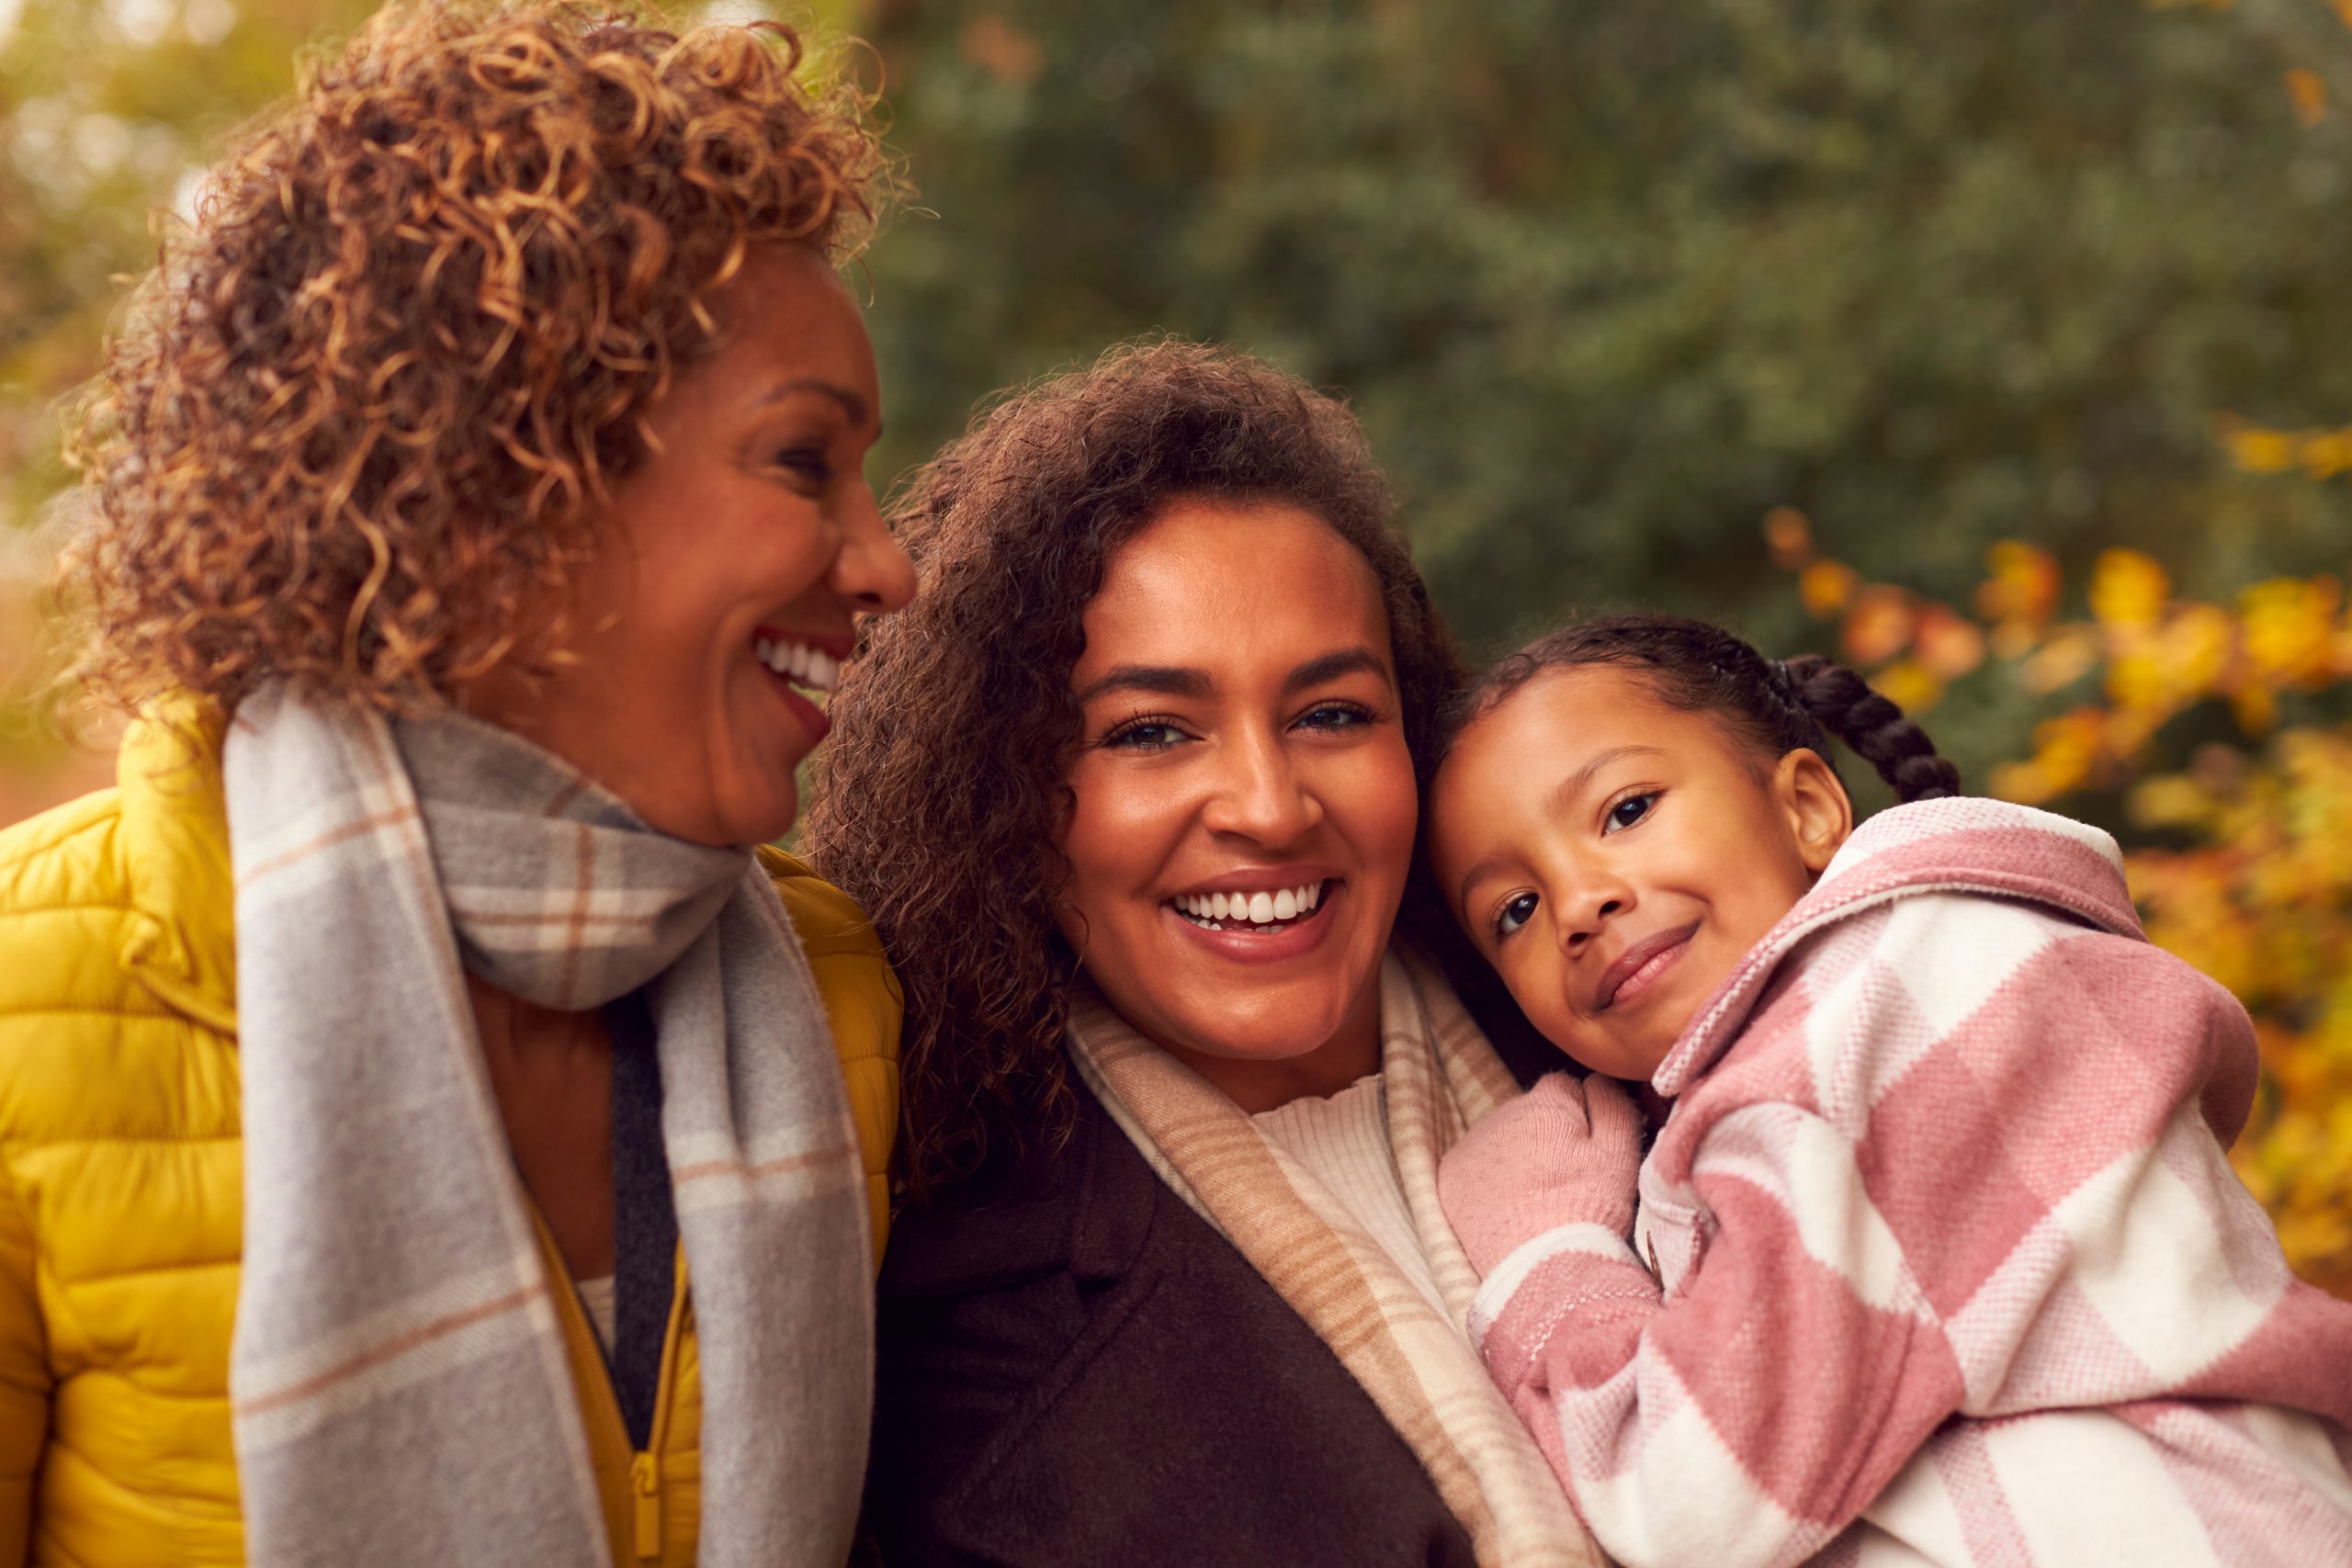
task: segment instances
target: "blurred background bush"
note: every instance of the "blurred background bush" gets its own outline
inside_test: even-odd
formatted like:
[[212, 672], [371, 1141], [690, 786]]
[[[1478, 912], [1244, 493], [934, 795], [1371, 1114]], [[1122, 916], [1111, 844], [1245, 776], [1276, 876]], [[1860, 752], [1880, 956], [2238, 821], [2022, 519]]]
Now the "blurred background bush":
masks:
[[[1980, 788], [2085, 816], [2122, 834], [2152, 933], [2236, 989], [2262, 1026], [2266, 1090], [2238, 1161], [2308, 1276], [2352, 1294], [2352, 637], [2339, 581], [2352, 541], [2352, 0], [824, 0], [813, 17], [868, 40], [922, 210], [899, 217], [865, 264], [890, 431], [872, 472], [887, 482], [962, 425], [977, 398], [1154, 328], [1238, 342], [1351, 398], [1395, 478], [1434, 591], [1476, 653], [1492, 653], [1575, 611], [1651, 605], [1727, 618], [1772, 650], [1838, 649], [1917, 710]], [[352, 0], [0, 0], [0, 823], [105, 780], [106, 758], [60, 746], [27, 698], [50, 664], [43, 503], [64, 485], [52, 405], [91, 370], [123, 279], [153, 259], [152, 214], [188, 207], [206, 150], [292, 80], [296, 50], [359, 18]]]

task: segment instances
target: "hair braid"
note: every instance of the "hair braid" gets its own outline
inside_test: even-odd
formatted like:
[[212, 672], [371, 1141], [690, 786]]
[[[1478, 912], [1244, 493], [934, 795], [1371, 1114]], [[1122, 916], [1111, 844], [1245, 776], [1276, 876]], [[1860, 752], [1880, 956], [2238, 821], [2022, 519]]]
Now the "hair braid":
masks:
[[1904, 803], [1960, 795], [1958, 767], [1939, 753], [1926, 732], [1890, 700], [1871, 689], [1857, 672], [1818, 654], [1791, 658], [1785, 666], [1793, 696], [1822, 728], [1874, 767]]

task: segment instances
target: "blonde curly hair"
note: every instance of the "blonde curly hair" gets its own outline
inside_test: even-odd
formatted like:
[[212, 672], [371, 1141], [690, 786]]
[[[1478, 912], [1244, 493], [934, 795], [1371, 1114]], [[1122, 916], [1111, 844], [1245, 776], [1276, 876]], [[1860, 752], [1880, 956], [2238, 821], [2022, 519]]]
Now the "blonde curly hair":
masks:
[[167, 242], [80, 410], [68, 450], [84, 470], [86, 513], [62, 561], [60, 582], [88, 620], [75, 674], [102, 700], [131, 708], [175, 689], [233, 705], [265, 679], [389, 710], [417, 708], [510, 660], [541, 670], [561, 657], [567, 569], [588, 550], [594, 505], [646, 450], [641, 414], [715, 334], [709, 301], [761, 243], [808, 243], [842, 259], [863, 245], [892, 183], [865, 94], [845, 81], [815, 92], [800, 84], [803, 41], [779, 24], [707, 26], [680, 35], [635, 17], [565, 5], [488, 6], [396, 3], [336, 52], [312, 62], [294, 97], [260, 119], [209, 174], [194, 221]]

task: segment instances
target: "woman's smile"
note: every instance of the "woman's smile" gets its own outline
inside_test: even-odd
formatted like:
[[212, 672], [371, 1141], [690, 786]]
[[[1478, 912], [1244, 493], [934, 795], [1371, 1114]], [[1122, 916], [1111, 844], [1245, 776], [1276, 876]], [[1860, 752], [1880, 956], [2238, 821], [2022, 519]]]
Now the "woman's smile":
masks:
[[830, 721], [824, 710], [796, 688], [829, 696], [837, 683], [840, 666], [848, 657], [854, 639], [850, 634], [818, 637], [792, 633], [763, 625], [753, 633], [752, 653], [793, 717], [808, 732], [810, 750], [829, 734]]
[[600, 521], [610, 542], [580, 570], [568, 610], [580, 627], [568, 663], [546, 681], [492, 675], [468, 695], [470, 711], [527, 735], [624, 798], [650, 826], [707, 845], [757, 842], [782, 836], [797, 815], [797, 769], [831, 729], [821, 706], [854, 642], [854, 615], [895, 610], [912, 595], [913, 570], [885, 527], [861, 466], [878, 429], [879, 393], [860, 310], [820, 253], [790, 244], [752, 252], [718, 301], [722, 337], [647, 415], [648, 455], [620, 479]]
[[1213, 880], [1217, 891], [1188, 892], [1165, 900], [1161, 908], [1211, 953], [1244, 963], [1274, 963], [1316, 952], [1333, 925], [1331, 911], [1345, 885], [1342, 879], [1317, 870], [1302, 876], [1289, 867], [1270, 871], [1238, 873]]
[[[1066, 778], [1074, 801], [1058, 842], [1072, 874], [1059, 895], [1062, 929], [1089, 976], [1126, 1020], [1240, 1101], [1269, 1070], [1292, 1082], [1301, 1060], [1326, 1053], [1339, 1088], [1377, 1066], [1377, 972], [1409, 865], [1419, 807], [1400, 717], [1384, 605], [1366, 560], [1322, 520], [1296, 508], [1184, 500], [1172, 504], [1114, 557], [1085, 619], [1086, 647], [1071, 675], [1083, 725]], [[1231, 612], [1211, 622], [1193, 612], [1205, 604]]]

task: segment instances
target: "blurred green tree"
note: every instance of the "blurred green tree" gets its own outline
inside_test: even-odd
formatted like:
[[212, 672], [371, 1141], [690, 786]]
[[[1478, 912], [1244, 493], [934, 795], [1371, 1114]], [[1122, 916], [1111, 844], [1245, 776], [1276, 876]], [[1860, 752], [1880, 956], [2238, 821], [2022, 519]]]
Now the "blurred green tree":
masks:
[[867, 0], [858, 25], [879, 49], [902, 147], [933, 219], [904, 220], [874, 254], [875, 321], [895, 423], [881, 470], [921, 458], [985, 391], [1154, 328], [1237, 341], [1351, 396], [1397, 482], [1438, 596], [1475, 648], [1490, 651], [1577, 607], [1637, 604], [1735, 616], [1770, 641], [1802, 628], [1757, 539], [1756, 519], [1774, 504], [1801, 508], [1838, 558], [1947, 596], [1965, 592], [1993, 538], [2028, 536], [2077, 566], [2119, 543], [2156, 550], [2191, 580], [2227, 582], [2336, 562], [2352, 533], [2346, 491], [2249, 482], [2211, 445], [2214, 411], [2298, 427], [2352, 408], [2352, 361], [2314, 345], [2352, 340], [2352, 296], [2338, 282], [2352, 228], [2352, 140], [2337, 114], [2306, 130], [2281, 71], [2335, 81], [2346, 70], [2344, 24], [2314, 0], [2248, 0], [2235, 6], [2048, 6], [2012, 0], [1734, 0], [1703, 7], [1499, 0], [1467, 8], [1392, 0], [1218, 6], [1153, 0]]
[[[1704, 8], [1502, 0], [1464, 9], [1413, 0], [1293, 0], [1277, 6], [1105, 0], [824, 0], [818, 19], [871, 39], [926, 215], [902, 219], [870, 263], [891, 434], [875, 469], [885, 479], [930, 453], [983, 394], [1155, 328], [1238, 341], [1352, 397], [1402, 490], [1439, 597], [1482, 651], [1579, 606], [1637, 603], [1736, 615], [1768, 640], [1799, 630], [1754, 531], [1767, 507], [1800, 508], [1838, 558], [1947, 597], [1963, 591], [1992, 538], [2030, 537], [2075, 568], [2115, 544], [2153, 549], [2190, 581], [2222, 583], [2331, 565], [2352, 533], [2343, 488], [2266, 484], [2232, 468], [2207, 437], [2215, 410], [2282, 429], [2320, 426], [2352, 404], [2352, 361], [2311, 347], [2348, 339], [2352, 298], [2335, 279], [2352, 231], [2352, 132], [2327, 100], [2349, 101], [2345, 25], [2323, 0], [2053, 6], [2007, 0], [1735, 0]], [[0, 522], [25, 519], [61, 479], [48, 404], [89, 370], [121, 276], [150, 258], [149, 212], [189, 201], [202, 154], [231, 125], [289, 85], [295, 49], [364, 15], [361, 0], [0, 0]]]

